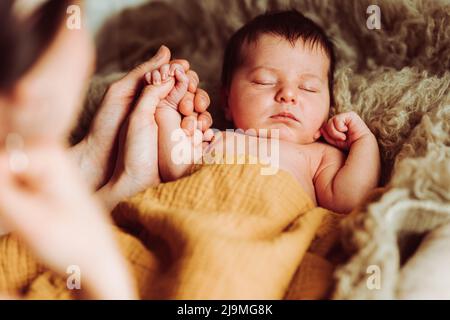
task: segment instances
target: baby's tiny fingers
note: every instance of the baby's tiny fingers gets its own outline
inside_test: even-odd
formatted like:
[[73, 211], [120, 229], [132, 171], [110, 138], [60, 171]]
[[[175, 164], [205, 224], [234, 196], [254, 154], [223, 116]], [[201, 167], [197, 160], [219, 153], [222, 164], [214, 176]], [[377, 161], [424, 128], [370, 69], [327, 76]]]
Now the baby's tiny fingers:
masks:
[[346, 140], [346, 135], [343, 133], [338, 131], [335, 126], [334, 124], [334, 120], [332, 119], [330, 119], [326, 127], [326, 131], [330, 137], [334, 138], [335, 139], [342, 140], [342, 141]]
[[339, 117], [333, 117], [333, 120], [334, 126], [338, 131], [343, 132], [347, 132], [348, 130], [348, 128], [345, 123], [344, 119], [343, 119]]
[[188, 79], [186, 75], [182, 69], [177, 68], [175, 72], [175, 77], [176, 81], [172, 91], [169, 94], [166, 99], [166, 101], [170, 103], [174, 108], [178, 110], [180, 102], [187, 92], [188, 83]]
[[331, 144], [333, 144], [333, 140], [329, 135], [327, 132], [328, 131], [324, 128], [321, 128], [320, 131], [322, 135], [327, 142]]

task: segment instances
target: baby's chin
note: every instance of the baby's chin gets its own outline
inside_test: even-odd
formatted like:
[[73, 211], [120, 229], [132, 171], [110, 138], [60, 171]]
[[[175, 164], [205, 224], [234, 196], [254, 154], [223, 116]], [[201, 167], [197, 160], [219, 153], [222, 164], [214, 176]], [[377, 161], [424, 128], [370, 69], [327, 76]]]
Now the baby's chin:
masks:
[[[280, 128], [279, 131], [279, 140], [297, 144], [307, 144], [310, 142], [304, 140], [306, 140], [307, 139], [302, 139], [298, 133], [293, 132], [288, 129], [284, 128]], [[276, 137], [271, 137], [274, 138]]]
[[293, 143], [298, 144], [307, 144], [311, 142], [306, 139], [301, 131], [299, 127], [295, 126], [287, 125], [282, 123], [280, 124], [272, 124], [267, 127], [267, 129], [271, 138], [278, 138], [279, 140]]
[[302, 132], [289, 126], [281, 125], [272, 125], [265, 126], [261, 126], [255, 129], [253, 128], [239, 129], [245, 132], [245, 134], [253, 136], [257, 136], [261, 138], [270, 138], [297, 144], [308, 144], [312, 142], [312, 139], [305, 138]]

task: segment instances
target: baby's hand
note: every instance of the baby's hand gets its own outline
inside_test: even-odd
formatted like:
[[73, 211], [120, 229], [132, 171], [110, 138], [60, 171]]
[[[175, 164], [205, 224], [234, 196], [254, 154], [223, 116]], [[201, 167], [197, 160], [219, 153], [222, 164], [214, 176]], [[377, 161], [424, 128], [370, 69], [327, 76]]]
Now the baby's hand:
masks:
[[159, 113], [160, 109], [173, 110], [178, 112], [178, 105], [187, 92], [189, 84], [189, 79], [185, 73], [183, 67], [178, 64], [165, 64], [159, 69], [147, 74], [146, 76], [146, 80], [151, 86], [155, 88], [155, 92], [157, 92], [160, 100], [158, 104], [156, 112]]
[[332, 145], [342, 150], [349, 150], [354, 142], [367, 135], [372, 135], [371, 131], [357, 113], [353, 112], [346, 112], [334, 116], [325, 123], [320, 130], [326, 141]]

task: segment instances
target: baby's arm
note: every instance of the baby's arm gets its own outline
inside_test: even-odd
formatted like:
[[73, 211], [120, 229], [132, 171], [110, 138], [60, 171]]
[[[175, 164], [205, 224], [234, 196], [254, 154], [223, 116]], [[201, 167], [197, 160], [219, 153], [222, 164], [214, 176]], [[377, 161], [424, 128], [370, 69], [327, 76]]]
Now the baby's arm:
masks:
[[[314, 182], [319, 205], [337, 212], [348, 213], [365, 199], [371, 190], [377, 186], [380, 174], [380, 159], [378, 145], [375, 137], [360, 117], [354, 112], [340, 114], [330, 119], [321, 131], [326, 141], [336, 147], [326, 146], [323, 152], [322, 160], [314, 178]], [[346, 159], [344, 153], [334, 147], [344, 150], [350, 150]]]
[[170, 181], [175, 180], [185, 175], [190, 169], [195, 161], [194, 155], [198, 154], [198, 145], [193, 142], [200, 141], [200, 153], [201, 147], [202, 135], [199, 130], [194, 130], [194, 136], [188, 136], [181, 126], [182, 117], [178, 110], [178, 105], [188, 90], [189, 80], [182, 67], [173, 63], [172, 65], [164, 65], [158, 70], [152, 72], [151, 79], [146, 80], [153, 86], [171, 87], [171, 90], [165, 99], [161, 100], [157, 107], [155, 116], [158, 127], [158, 157], [160, 174], [162, 181]]

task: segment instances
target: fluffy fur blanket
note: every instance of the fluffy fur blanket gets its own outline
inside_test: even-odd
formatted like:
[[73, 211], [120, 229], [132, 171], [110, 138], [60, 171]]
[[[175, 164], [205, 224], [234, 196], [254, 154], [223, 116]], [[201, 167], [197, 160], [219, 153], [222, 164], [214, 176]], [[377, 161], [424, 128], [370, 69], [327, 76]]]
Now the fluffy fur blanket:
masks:
[[[374, 196], [373, 200], [358, 213], [350, 216], [343, 223], [343, 244], [351, 258], [337, 270], [334, 298], [397, 298], [420, 297], [450, 298], [450, 277], [439, 261], [449, 261], [450, 237], [446, 224], [450, 223], [450, 71], [450, 5], [448, 1], [412, 1], [338, 0], [334, 1], [306, 0], [291, 1], [285, 0], [255, 1], [251, 0], [205, 1], [172, 0], [160, 2], [151, 2], [137, 9], [126, 10], [111, 20], [98, 35], [98, 68], [80, 124], [74, 135], [74, 140], [81, 137], [87, 126], [107, 83], [153, 54], [162, 43], [172, 49], [174, 56], [187, 58], [203, 80], [203, 87], [210, 93], [213, 103], [212, 112], [218, 127], [224, 126], [217, 97], [223, 50], [228, 37], [245, 22], [268, 9], [296, 8], [323, 26], [336, 45], [338, 61], [334, 93], [336, 104], [332, 109], [333, 113], [354, 110], [363, 118], [377, 137], [381, 149], [384, 192]], [[370, 4], [378, 4], [381, 10], [381, 30], [369, 30], [365, 24], [369, 15], [365, 12]], [[367, 286], [371, 276], [380, 276], [379, 286]], [[440, 281], [424, 276], [431, 273], [437, 274]], [[433, 240], [447, 238], [439, 245], [433, 245]]]

